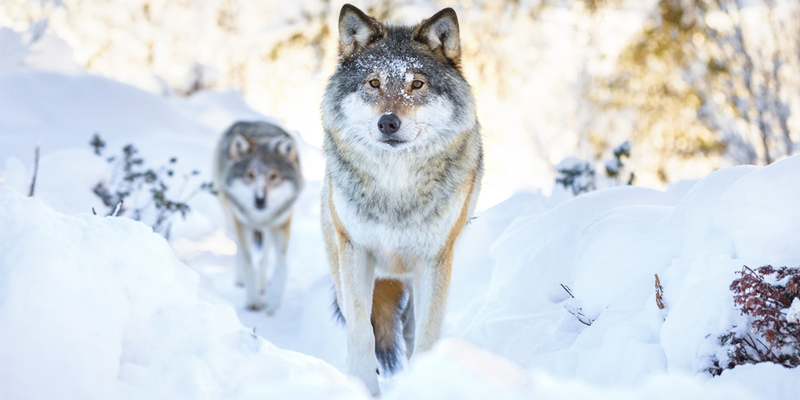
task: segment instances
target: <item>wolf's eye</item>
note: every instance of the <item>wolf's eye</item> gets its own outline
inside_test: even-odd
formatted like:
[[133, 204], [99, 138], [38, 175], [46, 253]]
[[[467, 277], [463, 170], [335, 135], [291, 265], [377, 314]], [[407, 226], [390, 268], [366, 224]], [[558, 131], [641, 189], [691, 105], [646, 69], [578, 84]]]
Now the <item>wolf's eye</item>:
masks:
[[374, 88], [379, 88], [380, 86], [380, 81], [377, 79], [373, 79], [369, 81], [370, 86]]
[[245, 179], [249, 181], [253, 181], [255, 178], [255, 173], [252, 171], [246, 171], [245, 174]]
[[414, 80], [412, 83], [412, 88], [415, 89], [419, 89], [423, 87], [424, 86], [424, 82], [420, 80]]

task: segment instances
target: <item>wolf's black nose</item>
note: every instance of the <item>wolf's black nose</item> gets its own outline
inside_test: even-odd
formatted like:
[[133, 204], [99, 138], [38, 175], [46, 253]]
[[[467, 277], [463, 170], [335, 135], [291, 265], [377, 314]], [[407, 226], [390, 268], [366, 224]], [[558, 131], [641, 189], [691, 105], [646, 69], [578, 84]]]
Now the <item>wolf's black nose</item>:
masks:
[[257, 209], [264, 209], [266, 205], [266, 198], [264, 197], [256, 197], [255, 200], [255, 205]]
[[379, 120], [378, 123], [379, 130], [386, 135], [391, 135], [395, 133], [399, 130], [401, 123], [400, 119], [396, 115], [392, 114], [383, 115]]

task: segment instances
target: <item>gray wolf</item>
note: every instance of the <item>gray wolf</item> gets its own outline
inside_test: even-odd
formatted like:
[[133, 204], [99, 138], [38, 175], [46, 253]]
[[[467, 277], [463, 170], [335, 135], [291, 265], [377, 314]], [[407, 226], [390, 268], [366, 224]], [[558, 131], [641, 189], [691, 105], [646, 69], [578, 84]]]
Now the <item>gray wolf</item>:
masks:
[[321, 107], [326, 165], [322, 196], [322, 224], [327, 254], [335, 288], [336, 305], [347, 325], [347, 372], [363, 380], [373, 395], [380, 394], [376, 371], [392, 372], [400, 364], [399, 355], [404, 348], [406, 357], [431, 348], [439, 337], [449, 286], [455, 241], [475, 209], [483, 170], [482, 146], [472, 90], [460, 71], [459, 27], [455, 11], [447, 7], [416, 26], [394, 26], [379, 22], [348, 3], [342, 7], [339, 18], [340, 59], [326, 89]]
[[[295, 142], [291, 136], [278, 126], [265, 122], [237, 122], [226, 131], [219, 141], [214, 155], [213, 184], [218, 191], [218, 198], [235, 232], [237, 244], [237, 284], [246, 286], [246, 307], [251, 310], [266, 309], [267, 314], [272, 314], [279, 308], [287, 275], [286, 255], [288, 244], [293, 205], [304, 185]], [[275, 251], [275, 268], [272, 279], [267, 284], [267, 266], [269, 258], [266, 249], [268, 241]], [[260, 298], [265, 294], [265, 302]]]

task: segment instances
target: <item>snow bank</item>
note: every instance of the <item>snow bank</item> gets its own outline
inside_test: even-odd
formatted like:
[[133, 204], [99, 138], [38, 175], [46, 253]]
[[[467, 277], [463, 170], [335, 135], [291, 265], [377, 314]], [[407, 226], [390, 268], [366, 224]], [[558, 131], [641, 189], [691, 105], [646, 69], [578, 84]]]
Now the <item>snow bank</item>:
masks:
[[[695, 183], [680, 200], [663, 192], [631, 187], [601, 190], [569, 200], [544, 214], [518, 218], [493, 245], [491, 252], [496, 264], [486, 295], [477, 301], [477, 312], [470, 318], [462, 318], [457, 335], [528, 368], [541, 368], [562, 377], [581, 379], [593, 384], [636, 384], [663, 373], [700, 374], [715, 360], [727, 357], [716, 337], [735, 326], [746, 327], [746, 319], [734, 308], [729, 285], [743, 265], [800, 265], [796, 231], [800, 230], [800, 157], [792, 157], [762, 168], [746, 166], [723, 169]], [[799, 385], [781, 381], [768, 364], [747, 367], [754, 394], [762, 384], [797, 389]], [[666, 308], [660, 311], [655, 302], [655, 273], [662, 283]], [[579, 313], [592, 325], [586, 326], [573, 315]], [[740, 374], [739, 368], [725, 374]], [[569, 288], [574, 300], [560, 284]]]
[[143, 224], [124, 218], [100, 217], [89, 214], [67, 216], [53, 211], [37, 199], [24, 198], [6, 186], [0, 185], [0, 266], [0, 374], [0, 385], [5, 399], [62, 398], [67, 399], [164, 398], [184, 399], [311, 398], [324, 393], [326, 398], [365, 398], [364, 392], [332, 367], [314, 358], [276, 348], [243, 327], [231, 307], [204, 302], [197, 298], [198, 275], [177, 260], [168, 243]]
[[[724, 383], [709, 382], [683, 375], [654, 375], [635, 385], [627, 386], [598, 386], [571, 379], [557, 378], [541, 370], [525, 371], [511, 362], [463, 341], [450, 339], [443, 341], [431, 352], [423, 356], [413, 364], [411, 371], [398, 378], [394, 390], [384, 397], [389, 400], [413, 399], [418, 400], [437, 399], [479, 400], [489, 399], [522, 400], [534, 399], [549, 400], [630, 400], [639, 399], [726, 400], [753, 399], [757, 396], [731, 379], [726, 379]], [[769, 372], [778, 374], [781, 379], [790, 379], [792, 375], [779, 366], [782, 371], [771, 368]], [[788, 392], [781, 393], [780, 389], [774, 390], [770, 394], [781, 394], [788, 399]]]

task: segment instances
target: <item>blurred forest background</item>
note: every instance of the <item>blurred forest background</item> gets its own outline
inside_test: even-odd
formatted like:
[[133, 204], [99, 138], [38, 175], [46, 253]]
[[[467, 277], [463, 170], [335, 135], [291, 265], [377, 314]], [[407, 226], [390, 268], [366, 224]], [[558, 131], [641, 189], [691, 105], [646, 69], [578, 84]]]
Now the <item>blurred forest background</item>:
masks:
[[[745, 163], [764, 165], [795, 152], [798, 145], [798, 94], [800, 90], [800, 3], [795, 0], [530, 0], [498, 1], [476, 0], [365, 0], [352, 3], [380, 19], [413, 24], [446, 6], [456, 8], [461, 28], [464, 72], [475, 91], [487, 150], [487, 176], [484, 194], [501, 200], [520, 187], [551, 188], [555, 175], [554, 165], [573, 155], [589, 160], [606, 160], [615, 147], [629, 139], [633, 146], [627, 167], [636, 171], [636, 184], [659, 187], [678, 179], [700, 177], [720, 167]], [[322, 136], [318, 112], [321, 95], [337, 60], [336, 22], [342, 2], [326, 0], [269, 1], [255, 0], [6, 0], [0, 3], [0, 26], [29, 33], [30, 41], [63, 40], [68, 44], [79, 67], [167, 96], [191, 96], [200, 90], [240, 90], [253, 108], [282, 120], [308, 142], [319, 146]]]

